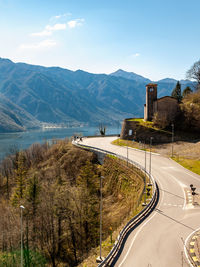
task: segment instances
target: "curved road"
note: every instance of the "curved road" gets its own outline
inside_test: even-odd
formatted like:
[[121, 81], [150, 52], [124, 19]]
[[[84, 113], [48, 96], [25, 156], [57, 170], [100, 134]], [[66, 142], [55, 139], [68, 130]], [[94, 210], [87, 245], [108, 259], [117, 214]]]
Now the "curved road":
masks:
[[[200, 208], [197, 206], [194, 207], [190, 202], [191, 197], [190, 192], [190, 184], [193, 184], [197, 188], [196, 192], [200, 191], [200, 176], [189, 171], [170, 159], [161, 156], [156, 154], [152, 154], [152, 166], [151, 173], [157, 182], [160, 189], [160, 199], [156, 209], [152, 213], [144, 222], [129, 235], [123, 250], [115, 266], [122, 267], [170, 267], [186, 267], [191, 266], [188, 261], [187, 257], [184, 252], [184, 242], [193, 231], [200, 227]], [[117, 137], [99, 137], [97, 138], [87, 138], [83, 140], [83, 144], [92, 146], [110, 151], [126, 157], [127, 155], [127, 147], [119, 147], [111, 144], [112, 139], [113, 141]], [[140, 151], [128, 148], [128, 154], [129, 158], [144, 166], [144, 151]], [[147, 153], [147, 171], [149, 167], [149, 153]]]

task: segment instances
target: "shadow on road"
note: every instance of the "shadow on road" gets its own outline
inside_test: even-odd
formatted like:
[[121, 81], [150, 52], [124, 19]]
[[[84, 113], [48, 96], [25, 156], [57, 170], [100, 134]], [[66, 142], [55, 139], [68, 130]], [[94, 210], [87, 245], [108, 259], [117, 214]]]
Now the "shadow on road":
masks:
[[165, 216], [166, 217], [179, 224], [185, 227], [191, 229], [189, 230], [195, 231], [195, 229], [185, 224], [184, 224], [181, 222], [169, 216], [164, 213], [163, 212], [163, 211], [156, 208], [155, 211], [161, 215]]
[[159, 190], [172, 195], [178, 198], [183, 199], [185, 198], [183, 197], [182, 197], [173, 193], [170, 192], [166, 190], [164, 190], [160, 188], [159, 189]]

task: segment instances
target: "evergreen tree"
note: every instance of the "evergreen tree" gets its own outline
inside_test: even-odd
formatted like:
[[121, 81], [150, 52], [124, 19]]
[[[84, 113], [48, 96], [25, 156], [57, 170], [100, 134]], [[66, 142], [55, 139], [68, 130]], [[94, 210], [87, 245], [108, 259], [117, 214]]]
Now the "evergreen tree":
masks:
[[188, 85], [183, 91], [182, 96], [183, 98], [189, 94], [193, 92], [192, 91], [190, 87]]
[[179, 81], [178, 81], [175, 88], [173, 90], [171, 94], [171, 96], [177, 99], [179, 103], [180, 103], [182, 99], [181, 90], [181, 85]]
[[15, 171], [16, 175], [16, 186], [14, 190], [14, 193], [12, 197], [12, 204], [14, 205], [18, 205], [16, 204], [21, 203], [25, 196], [25, 192], [27, 179], [26, 174], [27, 174], [27, 170], [25, 166], [25, 156], [23, 151], [20, 151], [16, 163], [16, 167]]

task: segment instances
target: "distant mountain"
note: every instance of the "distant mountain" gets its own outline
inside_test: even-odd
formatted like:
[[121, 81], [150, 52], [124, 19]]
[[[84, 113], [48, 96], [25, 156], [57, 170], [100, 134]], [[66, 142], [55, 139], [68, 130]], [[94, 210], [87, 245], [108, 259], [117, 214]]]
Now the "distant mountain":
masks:
[[117, 70], [116, 72], [109, 74], [116, 77], [120, 77], [128, 79], [135, 80], [136, 82], [149, 83], [152, 81], [144, 77], [133, 72], [127, 72], [121, 69]]
[[[162, 79], [158, 81], [156, 82], [158, 83], [177, 83], [177, 80], [176, 80], [172, 78], [164, 78], [166, 79]], [[182, 79], [182, 81], [183, 81], [183, 80]]]
[[[162, 79], [158, 81], [152, 81], [144, 77], [133, 72], [127, 72], [123, 70], [119, 69], [119, 70], [109, 75], [117, 77], [122, 77], [128, 79], [135, 80], [133, 81], [139, 82], [146, 85], [148, 83], [157, 83], [158, 85], [158, 97], [166, 96], [167, 95], [171, 95], [171, 93], [175, 86], [178, 81], [178, 80], [172, 78], [168, 78]], [[195, 83], [190, 81], [191, 80], [182, 80], [180, 81], [182, 88], [183, 91], [186, 86], [190, 86], [192, 90], [193, 89]], [[144, 88], [143, 89], [144, 91]]]
[[[14, 131], [37, 127], [44, 123], [84, 124], [97, 125], [102, 122], [108, 124], [113, 124], [118, 122], [127, 117], [139, 117], [143, 116], [143, 105], [145, 102], [145, 85], [151, 81], [139, 75], [120, 70], [111, 75], [87, 73], [81, 70], [73, 71], [56, 67], [48, 67], [36, 66], [23, 63], [14, 63], [8, 59], [0, 59], [0, 131]], [[170, 95], [172, 90], [176, 84], [176, 80], [168, 82], [162, 80], [158, 82], [158, 96]], [[184, 84], [186, 87], [189, 83]]]
[[27, 128], [35, 128], [40, 126], [40, 122], [38, 121], [28, 113], [13, 103], [2, 95], [0, 93], [0, 132], [13, 132], [22, 131], [26, 130], [25, 126], [25, 124]]

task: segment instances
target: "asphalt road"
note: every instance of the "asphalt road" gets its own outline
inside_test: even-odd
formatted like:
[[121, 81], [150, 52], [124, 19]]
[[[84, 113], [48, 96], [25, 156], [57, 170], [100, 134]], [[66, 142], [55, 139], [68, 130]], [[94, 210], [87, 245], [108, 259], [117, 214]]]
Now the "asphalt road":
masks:
[[[152, 153], [151, 173], [157, 182], [160, 189], [160, 198], [157, 207], [145, 221], [129, 235], [123, 250], [115, 266], [122, 267], [170, 267], [186, 267], [191, 266], [186, 255], [183, 243], [191, 233], [200, 227], [200, 207], [191, 205], [190, 184], [192, 184], [197, 188], [196, 191], [200, 193], [200, 176], [187, 170], [172, 160]], [[83, 144], [89, 145], [110, 151], [126, 157], [127, 155], [127, 147], [119, 147], [111, 144], [112, 140], [117, 139], [113, 137], [98, 138], [88, 138], [83, 140]], [[144, 151], [140, 151], [128, 148], [128, 157], [133, 160], [144, 166], [145, 159], [145, 155]], [[147, 153], [147, 171], [149, 167], [149, 153]]]

